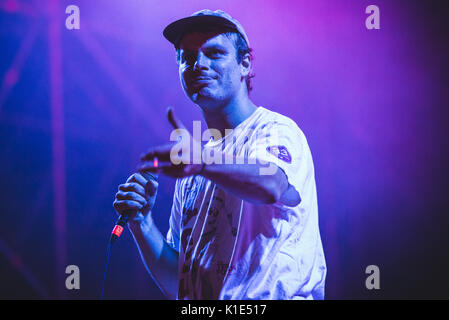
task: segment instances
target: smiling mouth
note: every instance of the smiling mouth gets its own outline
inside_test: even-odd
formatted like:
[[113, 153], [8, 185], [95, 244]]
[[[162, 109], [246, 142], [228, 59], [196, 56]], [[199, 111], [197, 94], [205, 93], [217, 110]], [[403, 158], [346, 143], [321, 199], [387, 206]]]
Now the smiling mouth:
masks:
[[203, 87], [207, 86], [215, 79], [211, 77], [197, 77], [193, 79], [192, 80], [190, 84], [194, 89], [199, 89]]
[[192, 80], [192, 83], [200, 83], [212, 81], [214, 79], [211, 77], [197, 77]]

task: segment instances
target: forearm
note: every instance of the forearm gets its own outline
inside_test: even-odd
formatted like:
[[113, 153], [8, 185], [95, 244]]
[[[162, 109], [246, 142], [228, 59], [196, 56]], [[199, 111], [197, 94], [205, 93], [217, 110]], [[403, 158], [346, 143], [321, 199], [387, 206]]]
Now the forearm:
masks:
[[146, 268], [165, 295], [171, 299], [176, 299], [178, 283], [178, 253], [167, 244], [164, 238], [154, 223], [151, 217], [151, 213], [150, 212], [141, 223], [129, 223], [128, 226], [132, 233], [137, 245], [144, 264]]
[[282, 171], [276, 167], [276, 170], [271, 174], [267, 175], [261, 174], [262, 164], [237, 164], [233, 164], [209, 164], [204, 167], [202, 174], [203, 176], [216, 183], [228, 191], [248, 201], [261, 204], [271, 204], [279, 201], [284, 191], [287, 190], [288, 182]]

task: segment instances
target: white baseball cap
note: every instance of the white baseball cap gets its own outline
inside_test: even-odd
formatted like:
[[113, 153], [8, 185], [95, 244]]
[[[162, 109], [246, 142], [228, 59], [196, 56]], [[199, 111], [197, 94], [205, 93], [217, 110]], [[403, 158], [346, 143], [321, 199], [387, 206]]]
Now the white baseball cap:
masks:
[[201, 27], [212, 27], [214, 26], [227, 28], [237, 32], [243, 37], [243, 38], [249, 48], [249, 40], [241, 24], [227, 13], [221, 10], [211, 11], [213, 10], [204, 9], [194, 13], [190, 16], [173, 22], [166, 27], [163, 32], [164, 37], [172, 43], [177, 48], [182, 37], [187, 33], [193, 30], [201, 30]]

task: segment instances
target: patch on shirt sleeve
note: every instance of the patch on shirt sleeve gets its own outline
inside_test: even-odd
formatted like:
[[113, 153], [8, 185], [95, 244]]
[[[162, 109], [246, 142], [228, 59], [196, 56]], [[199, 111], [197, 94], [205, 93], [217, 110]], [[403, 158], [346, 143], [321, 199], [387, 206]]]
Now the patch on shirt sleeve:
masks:
[[290, 154], [285, 146], [270, 146], [266, 148], [267, 151], [275, 156], [281, 160], [286, 162], [290, 164], [292, 159]]

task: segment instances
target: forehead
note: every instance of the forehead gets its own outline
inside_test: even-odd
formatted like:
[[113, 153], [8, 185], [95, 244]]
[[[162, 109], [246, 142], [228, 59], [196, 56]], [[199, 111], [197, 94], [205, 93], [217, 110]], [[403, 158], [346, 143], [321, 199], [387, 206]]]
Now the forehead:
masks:
[[220, 47], [224, 49], [230, 49], [234, 48], [233, 41], [227, 36], [223, 33], [217, 32], [209, 32], [205, 33], [201, 32], [192, 32], [185, 35], [182, 39], [179, 44], [179, 48], [182, 50], [196, 50], [200, 48], [211, 47]]

